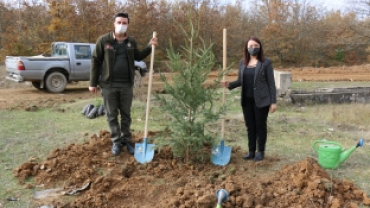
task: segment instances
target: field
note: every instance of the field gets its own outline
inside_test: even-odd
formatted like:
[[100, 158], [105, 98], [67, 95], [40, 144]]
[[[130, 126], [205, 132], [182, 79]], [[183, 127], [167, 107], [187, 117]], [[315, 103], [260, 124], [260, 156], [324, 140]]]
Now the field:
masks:
[[292, 73], [293, 81], [299, 82], [304, 81], [321, 81], [325, 82], [332, 81], [347, 81], [351, 82], [362, 81], [370, 81], [370, 66], [368, 63], [367, 65], [351, 66], [336, 67], [324, 68], [313, 68], [309, 67], [295, 68], [291, 68], [281, 69], [283, 71], [290, 72]]
[[[182, 207], [216, 207], [216, 189], [225, 188], [231, 196], [222, 206], [227, 208], [239, 207], [370, 207], [370, 172], [368, 167], [370, 163], [370, 156], [368, 140], [370, 136], [370, 104], [321, 105], [311, 106], [295, 106], [285, 99], [278, 102], [278, 111], [270, 115], [268, 121], [269, 131], [266, 154], [266, 159], [262, 162], [245, 161], [241, 158], [246, 152], [247, 143], [245, 127], [239, 104], [240, 91], [235, 90], [227, 94], [227, 101], [230, 105], [226, 120], [225, 144], [233, 147], [232, 156], [229, 164], [225, 166], [216, 166], [209, 162], [202, 164], [184, 164], [181, 158], [174, 158], [169, 148], [155, 154], [153, 161], [144, 165], [138, 164], [126, 150], [118, 157], [112, 156], [110, 152], [111, 143], [105, 118], [88, 119], [81, 115], [82, 107], [88, 103], [94, 103], [96, 98], [87, 91], [88, 82], [72, 83], [63, 94], [50, 94], [33, 88], [27, 83], [18, 84], [5, 81], [4, 67], [0, 65], [0, 207], [36, 207], [52, 204], [56, 207]], [[370, 86], [370, 65], [345, 68], [331, 68], [277, 69], [292, 72], [293, 78], [293, 88], [307, 88], [341, 86]], [[312, 147], [313, 141], [323, 138], [340, 143], [346, 149], [356, 145], [360, 138], [365, 139], [364, 147], [357, 148], [338, 170], [324, 170], [316, 162], [317, 154]], [[133, 143], [141, 141], [144, 128], [146, 81], [145, 78], [136, 92], [132, 115]], [[166, 126], [166, 116], [159, 111], [159, 107], [154, 101], [149, 122], [150, 138], [155, 138], [156, 134]], [[163, 88], [156, 74], [152, 91], [161, 92]], [[211, 127], [216, 134], [220, 128], [216, 124]], [[235, 79], [235, 71], [226, 78], [230, 80]], [[90, 186], [85, 190], [76, 190], [87, 184]], [[49, 192], [40, 192], [47, 188]], [[71, 194], [74, 189], [77, 194]]]

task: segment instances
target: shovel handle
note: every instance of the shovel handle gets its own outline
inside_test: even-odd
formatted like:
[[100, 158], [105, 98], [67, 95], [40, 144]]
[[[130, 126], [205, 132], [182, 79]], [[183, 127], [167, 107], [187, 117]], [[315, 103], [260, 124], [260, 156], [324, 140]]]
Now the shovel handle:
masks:
[[[226, 68], [227, 62], [227, 43], [226, 39], [227, 35], [227, 29], [224, 28], [223, 31], [223, 76], [222, 80], [223, 82], [225, 81], [225, 77], [224, 73]], [[221, 131], [222, 137], [223, 139], [225, 136], [225, 118], [223, 118], [222, 121]], [[225, 103], [225, 90], [226, 90], [223, 86], [223, 91], [222, 102], [223, 106]]]
[[[155, 45], [150, 46], [152, 47], [150, 62], [149, 77], [148, 90], [147, 97], [146, 112], [145, 127], [144, 134], [144, 138], [147, 138], [148, 134], [148, 129], [149, 111], [150, 107], [151, 91], [152, 85], [153, 69], [154, 59]], [[157, 35], [155, 31], [153, 33], [153, 38], [156, 38]]]

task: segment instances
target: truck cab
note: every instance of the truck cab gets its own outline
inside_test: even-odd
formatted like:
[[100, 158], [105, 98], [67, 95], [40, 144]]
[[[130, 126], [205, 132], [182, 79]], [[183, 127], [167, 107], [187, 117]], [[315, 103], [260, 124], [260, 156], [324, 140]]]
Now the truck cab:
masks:
[[52, 44], [50, 55], [51, 53], [51, 57], [68, 57], [70, 66], [69, 65], [70, 70], [69, 81], [89, 81], [90, 72], [91, 56], [93, 51], [95, 47], [95, 44], [80, 43], [76, 43], [70, 44], [63, 42], [56, 42]]

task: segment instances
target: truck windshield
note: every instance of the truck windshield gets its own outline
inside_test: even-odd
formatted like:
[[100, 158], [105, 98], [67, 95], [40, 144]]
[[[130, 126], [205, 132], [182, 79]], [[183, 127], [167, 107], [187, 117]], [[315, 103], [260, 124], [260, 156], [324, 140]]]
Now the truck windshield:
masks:
[[56, 43], [52, 45], [51, 54], [52, 57], [62, 56], [66, 56], [68, 55], [67, 52], [67, 45], [64, 43]]

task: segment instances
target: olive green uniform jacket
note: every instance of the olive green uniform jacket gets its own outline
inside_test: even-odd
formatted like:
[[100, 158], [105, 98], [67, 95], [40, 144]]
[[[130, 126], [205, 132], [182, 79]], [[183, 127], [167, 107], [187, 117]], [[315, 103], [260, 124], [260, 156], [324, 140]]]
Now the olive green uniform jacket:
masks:
[[[100, 87], [105, 88], [109, 88], [113, 78], [113, 73], [115, 61], [115, 47], [114, 49], [115, 40], [113, 35], [113, 31], [99, 37], [92, 55], [90, 73], [90, 86], [95, 87], [99, 84]], [[127, 48], [128, 62], [130, 73], [130, 81], [133, 87], [135, 73], [134, 60], [140, 61], [146, 57], [151, 53], [151, 48], [149, 45], [144, 49], [141, 52], [137, 47], [136, 41], [132, 37], [128, 36], [127, 39]]]

